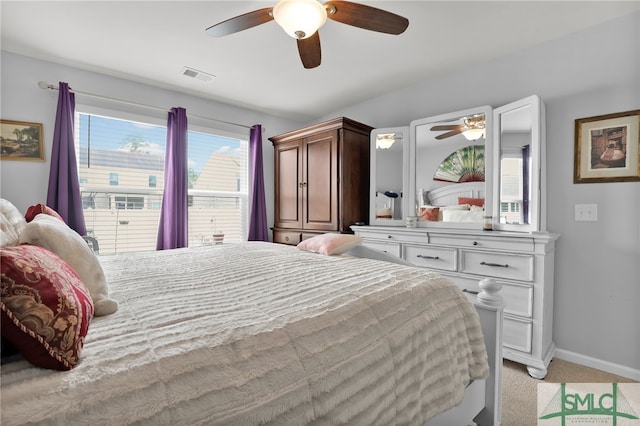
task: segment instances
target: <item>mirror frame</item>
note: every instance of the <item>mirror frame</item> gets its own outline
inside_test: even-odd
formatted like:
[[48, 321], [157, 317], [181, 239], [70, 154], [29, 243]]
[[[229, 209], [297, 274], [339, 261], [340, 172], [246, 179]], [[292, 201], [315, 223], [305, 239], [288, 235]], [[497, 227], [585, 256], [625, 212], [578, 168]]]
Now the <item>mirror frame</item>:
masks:
[[[484, 139], [485, 149], [485, 215], [492, 216], [492, 210], [494, 206], [493, 195], [493, 164], [494, 159], [493, 148], [493, 131], [494, 127], [493, 118], [493, 107], [486, 105], [415, 120], [410, 123], [410, 133], [411, 137], [409, 159], [408, 157], [409, 173], [408, 204], [411, 215], [417, 216], [417, 186], [416, 182], [417, 170], [416, 160], [417, 150], [417, 127], [425, 125], [431, 125], [445, 121], [449, 121], [456, 120], [463, 117], [481, 113], [485, 114], [485, 135]], [[441, 222], [434, 222], [418, 221], [418, 227], [426, 227], [462, 229], [482, 229], [483, 223]], [[474, 144], [470, 141], [469, 145]]]
[[[409, 205], [407, 197], [409, 184], [409, 173], [406, 165], [409, 161], [410, 129], [409, 125], [400, 127], [380, 128], [372, 130], [370, 138], [370, 173], [369, 222], [371, 225], [388, 226], [405, 226], [405, 219], [407, 215]], [[376, 138], [377, 134], [394, 133], [398, 133], [402, 131], [403, 137], [402, 142], [403, 146], [402, 156], [400, 165], [402, 176], [402, 193], [401, 200], [402, 218], [398, 219], [376, 219], [376, 195], [377, 161]]]
[[493, 208], [496, 213], [500, 212], [500, 188], [501, 166], [500, 160], [502, 143], [502, 134], [501, 130], [503, 118], [508, 113], [527, 107], [531, 107], [531, 163], [530, 167], [531, 173], [531, 197], [529, 204], [530, 219], [528, 224], [501, 224], [497, 213], [493, 218], [493, 226], [494, 230], [525, 232], [546, 232], [546, 142], [545, 111], [544, 104], [539, 96], [533, 95], [494, 109], [494, 124], [495, 128], [493, 141], [494, 149], [493, 187], [491, 192], [495, 194]]

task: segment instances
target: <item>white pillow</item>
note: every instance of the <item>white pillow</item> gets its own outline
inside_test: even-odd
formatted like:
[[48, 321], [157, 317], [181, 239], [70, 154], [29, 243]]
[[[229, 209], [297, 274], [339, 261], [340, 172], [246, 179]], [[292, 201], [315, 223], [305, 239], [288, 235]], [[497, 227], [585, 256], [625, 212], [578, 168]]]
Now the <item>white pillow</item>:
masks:
[[57, 218], [46, 214], [38, 214], [32, 221], [26, 224], [20, 239], [20, 243], [26, 243], [43, 247], [55, 253], [72, 267], [89, 290], [94, 306], [94, 316], [102, 316], [114, 313], [118, 308], [118, 303], [114, 300], [109, 298], [107, 282], [100, 261], [80, 235]]
[[27, 223], [24, 217], [16, 207], [9, 201], [4, 199], [0, 199], [0, 247], [6, 247], [18, 245], [21, 233]]

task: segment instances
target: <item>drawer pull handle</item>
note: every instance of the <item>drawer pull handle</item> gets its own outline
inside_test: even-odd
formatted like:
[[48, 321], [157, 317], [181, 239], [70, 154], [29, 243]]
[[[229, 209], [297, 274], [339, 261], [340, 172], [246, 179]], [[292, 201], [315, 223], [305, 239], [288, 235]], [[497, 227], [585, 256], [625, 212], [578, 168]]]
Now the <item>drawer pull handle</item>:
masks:
[[285, 241], [289, 241], [289, 237], [287, 236], [285, 236]]
[[488, 262], [486, 262], [483, 261], [479, 263], [482, 265], [496, 267], [502, 267], [506, 268], [510, 265], [506, 264], [500, 264]]
[[477, 246], [479, 243], [476, 241], [474, 241], [473, 244], [475, 246]]
[[474, 291], [466, 289], [461, 290], [466, 293], [477, 295], [480, 293], [478, 291]]
[[418, 254], [417, 256], [418, 258], [429, 259], [438, 260], [439, 258], [439, 256], [434, 256], [424, 255]]
[[387, 235], [389, 236], [386, 238], [391, 239], [394, 237], [392, 235]]

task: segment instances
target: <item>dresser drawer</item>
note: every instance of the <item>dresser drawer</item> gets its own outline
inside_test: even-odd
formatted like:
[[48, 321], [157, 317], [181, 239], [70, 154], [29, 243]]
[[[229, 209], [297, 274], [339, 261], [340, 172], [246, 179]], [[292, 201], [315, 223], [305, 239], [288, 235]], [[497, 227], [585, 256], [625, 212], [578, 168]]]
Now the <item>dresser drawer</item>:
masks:
[[[532, 318], [533, 312], [533, 285], [517, 284], [498, 281], [503, 286], [499, 293], [503, 298], [505, 305], [504, 311], [508, 314], [517, 315], [523, 317]], [[451, 280], [455, 282], [458, 287], [466, 293], [470, 301], [476, 301], [476, 293], [480, 292], [479, 279], [456, 276], [448, 276]]]
[[406, 245], [405, 243], [403, 253], [404, 259], [416, 266], [451, 271], [457, 271], [457, 249], [453, 248], [427, 246], [413, 245]]
[[505, 317], [503, 321], [503, 330], [504, 346], [525, 353], [531, 353], [532, 344], [532, 323], [529, 321], [522, 321], [515, 319]]
[[461, 272], [485, 276], [526, 281], [533, 281], [534, 269], [534, 255], [528, 255], [507, 254], [477, 251], [461, 250]]
[[393, 255], [397, 257], [401, 257], [400, 244], [398, 243], [377, 241], [367, 240], [363, 240], [361, 244], [367, 247], [387, 253]]
[[274, 243], [287, 244], [292, 245], [296, 245], [301, 242], [301, 232], [283, 231], [275, 231], [274, 229], [273, 236]]
[[[509, 283], [498, 280], [502, 287], [500, 294], [504, 300], [504, 310], [505, 314], [517, 315], [522, 317], [533, 318], [533, 285], [517, 284]], [[474, 302], [476, 299], [476, 295], [480, 290], [480, 280], [474, 278], [454, 276], [448, 276], [460, 289], [466, 292], [470, 301]]]
[[373, 231], [369, 230], [361, 230], [354, 226], [354, 233], [367, 239], [373, 239], [383, 241], [387, 241], [417, 243], [427, 244], [429, 239], [426, 231], [421, 232], [414, 229], [407, 231], [402, 228], [398, 228], [399, 230], [394, 230], [386, 233], [385, 230], [377, 230]]
[[464, 248], [469, 247], [480, 249], [500, 250], [533, 252], [535, 248], [534, 238], [525, 237], [487, 237], [479, 236], [438, 234], [429, 233], [429, 243], [440, 245], [451, 245]]

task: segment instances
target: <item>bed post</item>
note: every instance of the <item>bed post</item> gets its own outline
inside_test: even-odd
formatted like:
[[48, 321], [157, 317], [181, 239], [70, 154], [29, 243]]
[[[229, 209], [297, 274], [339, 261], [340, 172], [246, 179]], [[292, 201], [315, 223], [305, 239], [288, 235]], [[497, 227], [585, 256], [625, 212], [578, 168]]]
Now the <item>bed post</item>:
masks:
[[492, 278], [485, 278], [478, 283], [481, 289], [474, 304], [479, 315], [481, 325], [484, 336], [490, 370], [490, 375], [486, 381], [485, 406], [474, 420], [479, 426], [499, 426], [501, 422], [502, 406], [502, 375], [503, 361], [502, 352], [503, 330], [503, 297], [498, 293], [503, 286]]

